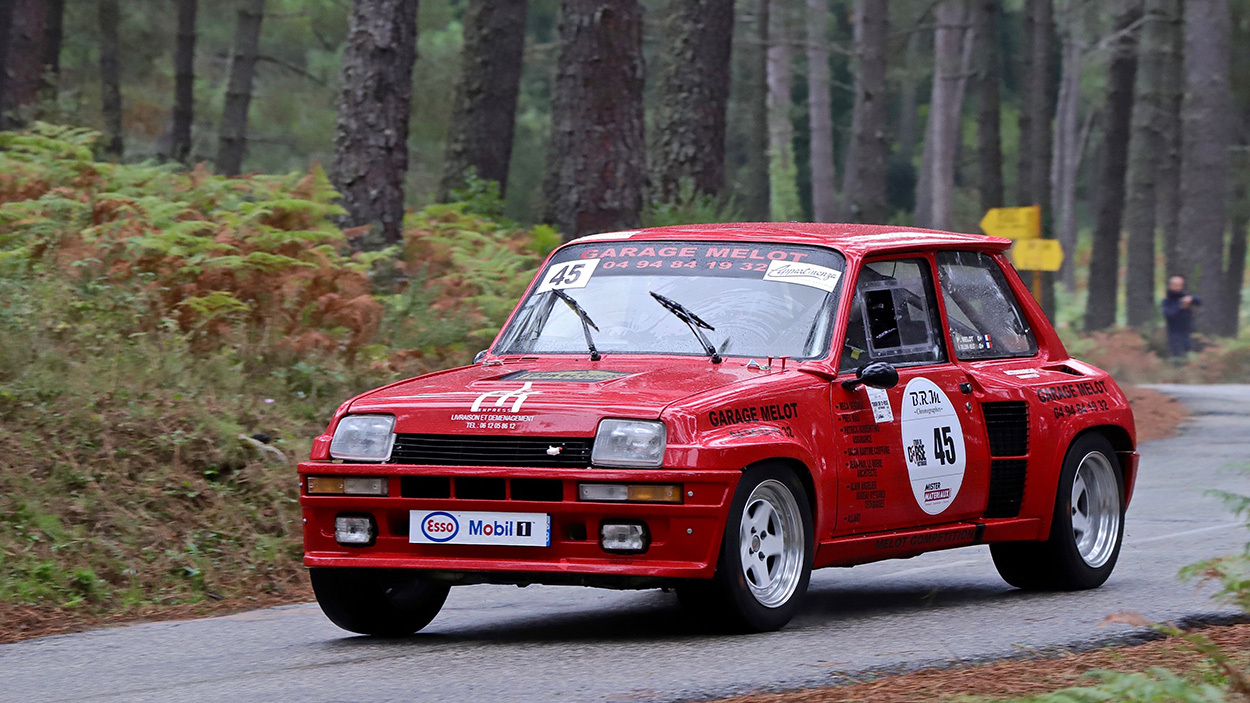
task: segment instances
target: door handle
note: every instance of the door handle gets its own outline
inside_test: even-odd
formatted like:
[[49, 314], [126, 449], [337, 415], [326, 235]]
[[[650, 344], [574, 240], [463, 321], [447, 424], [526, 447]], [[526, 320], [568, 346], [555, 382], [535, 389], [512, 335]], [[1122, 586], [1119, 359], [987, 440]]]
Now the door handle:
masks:
[[969, 382], [962, 382], [959, 387], [961, 392], [966, 395], [971, 394], [973, 390], [973, 385]]

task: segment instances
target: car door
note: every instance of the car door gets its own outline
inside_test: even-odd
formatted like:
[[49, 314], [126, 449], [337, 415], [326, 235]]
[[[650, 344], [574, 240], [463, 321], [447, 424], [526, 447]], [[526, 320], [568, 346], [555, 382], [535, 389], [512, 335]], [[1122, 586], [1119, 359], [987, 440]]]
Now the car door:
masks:
[[1053, 372], [1040, 368], [1037, 342], [1028, 320], [1003, 271], [1001, 260], [983, 252], [967, 251], [942, 251], [935, 256], [940, 291], [955, 361], [971, 378], [975, 388], [973, 402], [979, 409], [987, 428], [988, 449], [991, 463], [989, 493], [985, 517], [1012, 518], [1019, 514], [1029, 467], [1029, 431], [1039, 418], [1031, 418], [1030, 404], [1021, 385]]
[[886, 362], [897, 369], [900, 381], [889, 390], [860, 386], [851, 390], [837, 382], [831, 387], [839, 466], [839, 532], [862, 533], [951, 522], [982, 515], [985, 506], [988, 475], [983, 422], [973, 408], [967, 371], [951, 361], [935, 292], [931, 258], [914, 255], [900, 258], [870, 260], [860, 266], [839, 365], [839, 381], [855, 378], [857, 370], [872, 362]]

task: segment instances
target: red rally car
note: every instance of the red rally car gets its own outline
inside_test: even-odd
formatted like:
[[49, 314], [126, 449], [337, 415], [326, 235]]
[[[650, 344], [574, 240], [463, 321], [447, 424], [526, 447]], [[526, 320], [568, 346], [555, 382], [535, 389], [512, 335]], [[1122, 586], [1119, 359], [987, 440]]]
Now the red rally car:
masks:
[[342, 405], [300, 469], [306, 563], [319, 604], [333, 622], [351, 632], [385, 636], [410, 635], [433, 620], [453, 584], [571, 584], [615, 588], [673, 588], [683, 604], [749, 631], [778, 630], [796, 613], [813, 568], [853, 565], [987, 542], [1000, 575], [1011, 585], [1027, 589], [1083, 589], [1101, 586], [1116, 564], [1138, 461], [1133, 416], [1122, 392], [1105, 372], [1072, 358], [1004, 255], [1008, 239], [889, 227], [820, 224], [728, 224], [621, 232], [581, 238], [554, 251], [492, 345], [470, 366], [433, 373], [370, 391]]

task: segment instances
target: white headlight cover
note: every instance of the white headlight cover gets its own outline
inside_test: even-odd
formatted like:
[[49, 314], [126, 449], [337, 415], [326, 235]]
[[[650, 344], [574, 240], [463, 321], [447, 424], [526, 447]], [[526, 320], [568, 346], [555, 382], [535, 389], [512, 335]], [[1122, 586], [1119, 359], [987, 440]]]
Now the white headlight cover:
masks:
[[382, 462], [389, 460], [395, 439], [394, 431], [395, 417], [391, 415], [348, 415], [341, 419], [335, 431], [330, 448], [331, 458], [351, 461]]
[[603, 419], [599, 425], [592, 454], [592, 464], [600, 466], [629, 467], [659, 467], [662, 462], [666, 444], [666, 432], [665, 425], [658, 421], [615, 419]]

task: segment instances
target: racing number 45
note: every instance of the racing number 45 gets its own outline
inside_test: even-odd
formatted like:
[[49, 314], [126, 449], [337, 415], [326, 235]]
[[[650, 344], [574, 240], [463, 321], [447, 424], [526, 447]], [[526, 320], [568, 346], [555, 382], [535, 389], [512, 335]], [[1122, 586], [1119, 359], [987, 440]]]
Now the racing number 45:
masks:
[[581, 276], [586, 264], [583, 261], [578, 263], [568, 264], [557, 269], [548, 281], [548, 284], [555, 286], [568, 286], [576, 283]]
[[943, 465], [951, 464], [955, 464], [957, 459], [955, 445], [951, 435], [951, 427], [947, 426], [934, 428], [934, 454], [939, 463]]

